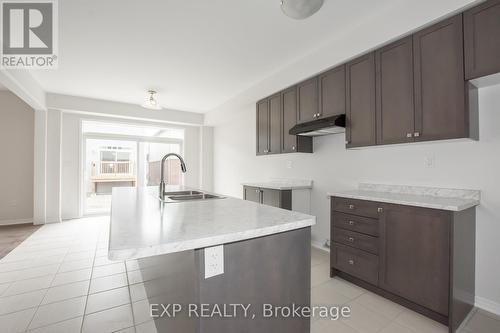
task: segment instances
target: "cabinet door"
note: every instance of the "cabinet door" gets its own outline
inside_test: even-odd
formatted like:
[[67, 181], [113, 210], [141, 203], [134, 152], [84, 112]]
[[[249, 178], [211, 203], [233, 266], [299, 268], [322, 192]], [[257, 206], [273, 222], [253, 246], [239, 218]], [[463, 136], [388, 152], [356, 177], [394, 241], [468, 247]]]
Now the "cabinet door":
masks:
[[471, 9], [464, 13], [464, 30], [465, 52], [465, 68], [467, 80], [500, 72], [500, 34], [500, 0], [491, 0]]
[[375, 60], [374, 53], [370, 53], [347, 64], [346, 69], [346, 129], [347, 147], [354, 147], [376, 145], [376, 124], [375, 120], [376, 116], [375, 103]]
[[413, 64], [413, 51], [412, 38], [409, 37], [376, 51], [376, 66], [377, 70], [376, 75], [377, 107], [376, 111], [377, 117], [377, 144], [386, 144], [410, 142], [413, 141], [414, 125], [414, 87]]
[[319, 76], [319, 117], [321, 118], [336, 115], [345, 114], [346, 109], [345, 92], [346, 94], [345, 83], [345, 66], [343, 65], [333, 69]]
[[268, 153], [277, 154], [281, 152], [281, 94], [277, 94], [269, 98], [269, 149]]
[[464, 68], [463, 59], [463, 42], [462, 15], [458, 15], [417, 33], [414, 36], [415, 104], [415, 141], [447, 139], [464, 137], [468, 137], [466, 121]]
[[282, 118], [283, 122], [282, 135], [282, 153], [288, 153], [296, 151], [296, 146], [297, 136], [289, 134], [289, 130], [297, 124], [297, 102], [296, 87], [293, 87], [282, 92], [282, 97], [283, 109]]
[[449, 269], [450, 227], [451, 217], [448, 212], [406, 206], [388, 205], [380, 221], [380, 261], [379, 286], [391, 292], [444, 315], [448, 315], [449, 275]]
[[315, 78], [302, 82], [297, 85], [297, 94], [298, 116], [297, 122], [301, 123], [314, 120], [316, 118], [315, 116], [318, 112], [318, 80], [316, 76]]
[[262, 202], [263, 204], [279, 208], [281, 203], [280, 198], [280, 190], [268, 189], [261, 189], [262, 195]]
[[256, 140], [257, 150], [257, 155], [262, 155], [267, 153], [269, 149], [269, 106], [268, 99], [263, 100], [257, 103], [257, 112], [256, 116], [257, 126]]
[[261, 203], [261, 196], [260, 189], [255, 187], [245, 186], [243, 188], [243, 199], [246, 200], [254, 202]]

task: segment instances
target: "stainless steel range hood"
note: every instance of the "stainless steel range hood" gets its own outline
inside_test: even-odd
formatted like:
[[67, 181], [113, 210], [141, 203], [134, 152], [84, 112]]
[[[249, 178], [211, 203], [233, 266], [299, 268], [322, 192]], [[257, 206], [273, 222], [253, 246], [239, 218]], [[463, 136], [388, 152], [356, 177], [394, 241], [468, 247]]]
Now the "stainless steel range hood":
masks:
[[289, 134], [293, 135], [310, 136], [318, 136], [341, 133], [345, 133], [345, 127], [346, 121], [345, 114], [329, 117], [295, 125], [294, 127], [289, 130]]

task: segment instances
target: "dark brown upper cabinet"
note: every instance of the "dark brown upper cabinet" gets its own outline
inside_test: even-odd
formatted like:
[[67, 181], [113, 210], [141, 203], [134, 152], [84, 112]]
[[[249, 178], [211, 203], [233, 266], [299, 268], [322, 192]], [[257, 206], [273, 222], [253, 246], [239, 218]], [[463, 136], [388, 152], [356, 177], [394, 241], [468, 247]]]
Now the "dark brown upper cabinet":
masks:
[[257, 130], [256, 136], [257, 140], [257, 148], [256, 146], [257, 155], [275, 154], [281, 152], [281, 96], [279, 93], [257, 103], [257, 112], [256, 116]]
[[468, 137], [468, 120], [466, 108], [464, 72], [462, 15], [460, 14], [414, 34], [413, 41], [415, 85], [415, 141], [424, 141], [457, 138]]
[[347, 148], [354, 147], [376, 145], [375, 95], [376, 93], [375, 82], [375, 57], [373, 52], [356, 59], [346, 65], [346, 130]]
[[262, 155], [267, 153], [269, 149], [269, 102], [267, 98], [257, 103], [256, 123], [257, 131], [256, 135], [257, 151], [257, 155]]
[[327, 72], [319, 76], [319, 111], [316, 118], [320, 118], [343, 114], [346, 112], [346, 96], [345, 65], [342, 65]]
[[304, 152], [312, 153], [312, 137], [297, 136], [288, 134], [290, 129], [297, 124], [297, 90], [295, 86], [286, 90], [281, 93], [282, 97], [282, 144], [281, 153]]
[[297, 85], [297, 103], [298, 111], [297, 122], [301, 123], [314, 120], [317, 116], [319, 108], [318, 105], [318, 77], [313, 78], [302, 82]]
[[376, 51], [375, 55], [376, 65], [376, 92], [377, 105], [376, 109], [377, 121], [377, 144], [388, 144], [410, 142], [414, 141], [413, 137], [415, 130], [414, 119], [415, 115], [414, 104], [414, 85], [413, 62], [413, 41], [411, 36], [396, 42]]
[[281, 94], [277, 94], [269, 98], [269, 128], [270, 126], [269, 135], [269, 154], [276, 154], [281, 152]]
[[464, 15], [464, 31], [465, 53], [465, 76], [467, 80], [500, 72], [500, 34], [500, 0], [490, 0], [465, 12]]

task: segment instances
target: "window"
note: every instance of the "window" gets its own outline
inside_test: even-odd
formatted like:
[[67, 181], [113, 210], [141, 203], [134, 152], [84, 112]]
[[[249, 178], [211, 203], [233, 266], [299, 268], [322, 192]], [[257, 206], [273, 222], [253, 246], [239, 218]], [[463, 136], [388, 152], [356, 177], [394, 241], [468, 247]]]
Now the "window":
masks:
[[[82, 121], [82, 133], [85, 144], [82, 186], [84, 192], [82, 202], [84, 214], [106, 213], [110, 211], [112, 187], [158, 186], [160, 179], [160, 167], [162, 157], [168, 153], [177, 153], [183, 155], [184, 129], [180, 128], [165, 128], [153, 126], [143, 126], [120, 123], [106, 123], [95, 121]], [[166, 161], [164, 171], [165, 181], [172, 185], [179, 185], [183, 183], [183, 175], [180, 168], [180, 160], [172, 158]]]

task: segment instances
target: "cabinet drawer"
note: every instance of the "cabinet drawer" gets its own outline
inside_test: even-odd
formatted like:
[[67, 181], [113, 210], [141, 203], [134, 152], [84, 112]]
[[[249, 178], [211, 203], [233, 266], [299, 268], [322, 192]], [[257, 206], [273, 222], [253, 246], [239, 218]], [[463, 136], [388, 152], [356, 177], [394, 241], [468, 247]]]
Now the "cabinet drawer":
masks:
[[333, 222], [333, 226], [366, 234], [374, 236], [378, 236], [379, 232], [379, 225], [378, 220], [352, 215], [336, 212], [332, 213]]
[[348, 247], [340, 244], [334, 243], [333, 250], [333, 258], [332, 263], [335, 268], [339, 270], [352, 275], [375, 285], [378, 285], [378, 271], [379, 267], [378, 256], [368, 253], [364, 251]]
[[378, 254], [378, 248], [379, 250], [378, 242], [379, 244], [378, 238], [360, 233], [348, 230], [337, 228], [333, 228], [333, 238], [334, 242], [341, 243], [345, 245], [351, 246], [374, 254]]
[[373, 218], [378, 218], [382, 210], [381, 205], [375, 202], [353, 199], [335, 197], [333, 198], [332, 209], [335, 211], [362, 216]]

